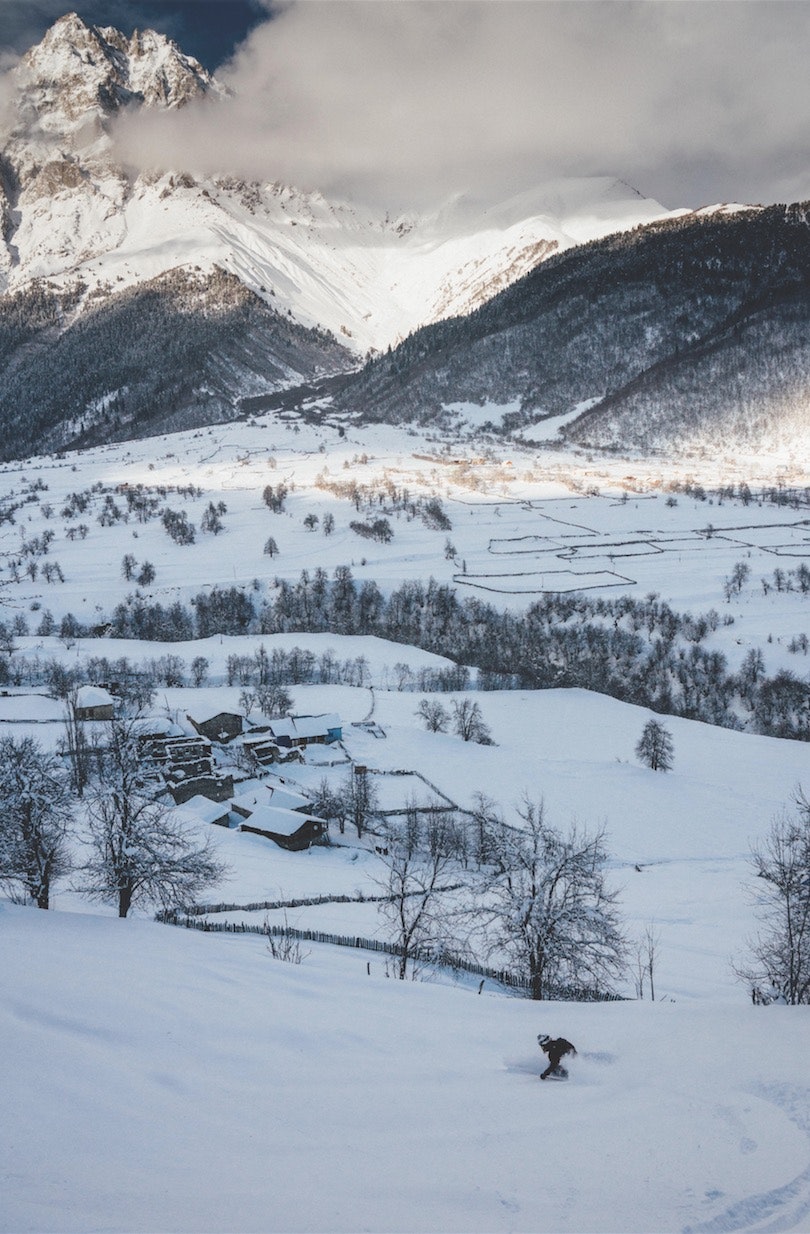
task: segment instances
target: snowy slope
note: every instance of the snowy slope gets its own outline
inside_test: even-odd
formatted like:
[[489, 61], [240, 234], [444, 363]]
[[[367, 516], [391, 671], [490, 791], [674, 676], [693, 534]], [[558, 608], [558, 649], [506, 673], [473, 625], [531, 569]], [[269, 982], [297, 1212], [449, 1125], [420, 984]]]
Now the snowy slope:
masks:
[[[96, 914], [65, 888], [50, 913], [0, 902], [0, 1053], [5, 1117], [0, 1122], [3, 1233], [111, 1231], [508, 1231], [625, 1234], [805, 1229], [810, 1206], [810, 1130], [806, 1065], [808, 1008], [754, 1007], [729, 971], [753, 925], [744, 852], [805, 766], [806, 747], [672, 720], [677, 767], [666, 777], [627, 763], [643, 711], [580, 691], [479, 695], [499, 746], [484, 749], [420, 729], [413, 694], [383, 690], [376, 701], [385, 741], [350, 730], [347, 748], [371, 767], [416, 766], [463, 804], [475, 788], [485, 788], [509, 808], [523, 786], [544, 791], [554, 821], [607, 822], [624, 919], [633, 935], [652, 920], [659, 935], [658, 1001], [535, 1004], [469, 983], [389, 981], [382, 955], [312, 944], [299, 967], [271, 960], [260, 937], [189, 933], [135, 917], [124, 922]], [[216, 828], [210, 830], [232, 873], [215, 895], [238, 902], [283, 896], [374, 893], [382, 870], [373, 850], [345, 836], [331, 849], [289, 854], [256, 837]], [[384, 937], [373, 903], [291, 910], [291, 925]], [[418, 663], [424, 654], [386, 643], [324, 635], [304, 641], [344, 656], [365, 647], [380, 685], [394, 656]], [[540, 1085], [539, 1031], [566, 1035], [579, 1050], [567, 1085]], [[298, 687], [295, 706], [314, 711], [338, 707], [346, 724], [366, 711], [368, 692], [344, 687]], [[237, 690], [218, 686], [205, 695], [231, 705]], [[166, 691], [170, 709], [188, 701], [194, 691]], [[33, 731], [49, 745], [47, 717]], [[241, 642], [225, 639], [219, 660]], [[290, 646], [296, 635], [265, 641]]]
[[[564, 1231], [805, 1230], [810, 1201], [806, 1057], [807, 1009], [672, 1004], [542, 1005], [365, 975], [352, 956], [313, 955], [297, 968], [271, 960], [260, 939], [197, 935], [143, 922], [41, 912], [0, 905], [5, 977], [0, 1003], [4, 1106], [0, 1135], [4, 1198], [0, 1226], [5, 1233], [109, 1231]], [[536, 1032], [565, 1033], [580, 1050], [567, 1085], [540, 1085]]]

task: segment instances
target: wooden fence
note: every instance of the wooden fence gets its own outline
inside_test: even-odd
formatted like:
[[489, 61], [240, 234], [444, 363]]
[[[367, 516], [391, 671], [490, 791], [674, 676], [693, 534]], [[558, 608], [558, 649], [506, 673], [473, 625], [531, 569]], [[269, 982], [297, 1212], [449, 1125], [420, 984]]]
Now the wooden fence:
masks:
[[[206, 905], [193, 905], [185, 907], [180, 914], [190, 917], [203, 916], [224, 912], [242, 912], [271, 911], [327, 904], [372, 903], [391, 901], [399, 897], [389, 894], [367, 895], [360, 892], [354, 895], [342, 894], [327, 894], [310, 897], [273, 901], [250, 902], [245, 904], [229, 903], [224, 902]], [[162, 910], [156, 914], [156, 920], [176, 924], [174, 918], [178, 916], [178, 910]], [[436, 888], [436, 892], [449, 892], [462, 889], [466, 884], [457, 883]], [[423, 893], [418, 890], [404, 893], [408, 896], [416, 896]]]
[[[325, 932], [264, 923], [260, 925], [236, 922], [213, 922], [181, 912], [164, 911], [158, 918], [165, 923], [206, 932], [281, 936], [297, 940], [352, 948], [401, 958], [406, 951], [398, 944], [357, 936], [339, 935]], [[469, 974], [494, 981], [503, 986], [529, 994], [532, 985], [524, 976], [505, 969], [491, 968], [449, 953], [418, 949], [410, 953], [410, 958], [418, 962]], [[548, 988], [546, 998], [550, 1001], [574, 1001], [583, 1002], [624, 1001], [622, 996], [587, 987], [559, 986]]]

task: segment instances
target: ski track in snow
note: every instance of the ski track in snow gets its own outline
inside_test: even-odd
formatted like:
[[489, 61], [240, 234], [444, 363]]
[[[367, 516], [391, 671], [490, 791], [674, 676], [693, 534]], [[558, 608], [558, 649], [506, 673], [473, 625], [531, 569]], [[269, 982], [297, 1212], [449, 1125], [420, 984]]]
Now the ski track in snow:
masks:
[[[758, 1234], [780, 1234], [787, 1231], [805, 1231], [810, 1229], [810, 1163], [807, 1168], [783, 1186], [761, 1193], [747, 1196], [731, 1204], [721, 1213], [707, 1222], [684, 1227], [683, 1234], [733, 1234], [748, 1231]], [[783, 1084], [757, 1086], [753, 1091], [757, 1096], [770, 1102], [785, 1113], [788, 1118], [805, 1132], [810, 1148], [810, 1088]], [[750, 1152], [757, 1146], [751, 1142]], [[742, 1152], [748, 1146], [742, 1144]]]

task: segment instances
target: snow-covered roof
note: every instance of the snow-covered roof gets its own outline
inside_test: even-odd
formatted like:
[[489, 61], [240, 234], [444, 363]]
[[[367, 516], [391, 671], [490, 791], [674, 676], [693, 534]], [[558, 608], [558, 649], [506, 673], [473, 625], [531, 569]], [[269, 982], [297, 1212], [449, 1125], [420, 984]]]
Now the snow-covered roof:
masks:
[[308, 798], [301, 793], [290, 789], [280, 784], [264, 783], [252, 790], [241, 794], [233, 799], [233, 806], [248, 810], [252, 813], [258, 808], [270, 806], [293, 810], [306, 807], [309, 803]]
[[206, 723], [222, 715], [234, 715], [242, 718], [241, 713], [218, 704], [214, 703], [206, 703], [202, 701], [193, 705], [186, 713], [188, 717], [192, 722], [201, 724]]
[[91, 685], [85, 685], [79, 687], [76, 693], [76, 706], [83, 708], [91, 708], [105, 706], [113, 706], [115, 701], [112, 695], [103, 687]]
[[139, 717], [133, 722], [132, 728], [134, 732], [140, 735], [149, 736], [182, 737], [186, 736], [184, 730], [178, 725], [165, 716], [155, 715]]
[[331, 730], [341, 728], [340, 716], [336, 713], [327, 713], [319, 715], [290, 716], [273, 719], [269, 723], [272, 734], [277, 737], [285, 736], [291, 739], [307, 739], [326, 735]]
[[265, 831], [285, 836], [292, 836], [304, 826], [309, 821], [319, 822], [326, 826], [326, 821], [311, 814], [303, 814], [289, 809], [285, 809], [272, 806], [260, 806], [251, 815], [247, 825]]
[[0, 696], [0, 722], [26, 720], [39, 722], [46, 721], [64, 721], [64, 706], [62, 701], [40, 695], [20, 693], [10, 693], [6, 696]]
[[329, 731], [341, 727], [340, 717], [335, 713], [326, 713], [321, 715], [307, 716], [293, 716], [292, 718], [298, 737], [312, 737], [324, 735]]
[[197, 822], [212, 823], [222, 819], [229, 811], [226, 803], [215, 802], [201, 795], [194, 795], [175, 810], [175, 814]]

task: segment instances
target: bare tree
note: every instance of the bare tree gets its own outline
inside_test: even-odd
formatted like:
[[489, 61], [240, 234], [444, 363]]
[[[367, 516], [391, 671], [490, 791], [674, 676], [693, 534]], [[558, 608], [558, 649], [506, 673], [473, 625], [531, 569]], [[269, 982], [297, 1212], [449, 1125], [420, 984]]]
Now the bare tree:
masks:
[[341, 824], [341, 831], [345, 830], [345, 812], [343, 795], [333, 790], [328, 779], [325, 775], [320, 781], [310, 801], [310, 807], [316, 816], [330, 822], [335, 821]]
[[288, 714], [294, 704], [292, 698], [283, 685], [277, 682], [269, 682], [265, 684], [259, 684], [256, 688], [257, 702], [262, 713], [268, 717], [282, 716]]
[[405, 690], [413, 681], [414, 674], [410, 666], [403, 662], [396, 662], [393, 667], [393, 672], [396, 683], [396, 688], [399, 692]]
[[191, 663], [192, 682], [195, 687], [199, 688], [203, 686], [207, 678], [210, 666], [209, 662], [204, 656], [195, 656]]
[[392, 940], [398, 951], [397, 976], [404, 981], [408, 975], [415, 977], [426, 954], [438, 955], [447, 948], [447, 918], [442, 909], [440, 897], [443, 879], [450, 866], [449, 858], [438, 853], [430, 854], [410, 850], [409, 846], [401, 843], [392, 835], [388, 847], [388, 855], [382, 857], [387, 876], [381, 882], [389, 897], [379, 903], [378, 911], [390, 926]]
[[190, 825], [185, 825], [170, 806], [155, 795], [160, 790], [139, 748], [137, 720], [114, 720], [107, 725], [107, 745], [99, 778], [87, 792], [87, 839], [92, 855], [81, 869], [82, 881], [79, 889], [99, 902], [116, 904], [120, 917], [126, 917], [135, 902], [147, 902], [169, 908], [186, 904], [202, 890], [222, 879], [226, 868], [216, 859], [210, 836], [201, 843]]
[[640, 739], [635, 748], [636, 755], [650, 770], [667, 772], [673, 767], [674, 749], [672, 737], [669, 731], [658, 720], [650, 719], [645, 725]]
[[440, 701], [434, 699], [422, 698], [416, 710], [416, 714], [424, 721], [426, 729], [431, 732], [445, 732], [450, 720], [450, 716], [446, 709]]
[[492, 744], [489, 730], [483, 719], [480, 704], [468, 698], [464, 698], [452, 702], [455, 733], [465, 741], [471, 741], [483, 744]]
[[523, 828], [501, 827], [493, 874], [485, 882], [485, 893], [479, 910], [488, 927], [490, 953], [506, 954], [527, 974], [533, 999], [552, 997], [563, 985], [604, 989], [625, 969], [626, 944], [616, 910], [617, 893], [607, 888], [605, 874], [607, 859], [604, 830], [589, 835], [573, 826], [566, 836], [547, 823], [542, 798], [537, 804], [526, 798], [518, 812]]
[[655, 975], [660, 937], [652, 922], [648, 922], [645, 927], [643, 934], [636, 944], [634, 953], [635, 967], [635, 982], [636, 994], [639, 999], [644, 999], [645, 984], [649, 982], [650, 997], [651, 1001], [655, 1001]]
[[21, 888], [25, 898], [43, 909], [49, 909], [50, 895], [55, 881], [69, 872], [71, 863], [69, 848], [69, 840], [73, 818], [73, 801], [61, 761], [29, 737], [18, 739], [7, 737], [0, 740], [0, 881], [14, 892]]
[[60, 747], [67, 756], [71, 769], [72, 784], [77, 795], [81, 797], [90, 776], [91, 768], [92, 749], [87, 739], [85, 722], [78, 714], [78, 686], [74, 684], [69, 688], [65, 702], [65, 737]]
[[140, 586], [148, 586], [155, 580], [156, 574], [154, 565], [147, 561], [142, 563], [140, 571], [137, 577], [137, 581]]
[[303, 949], [301, 941], [294, 933], [289, 924], [286, 910], [283, 911], [283, 926], [275, 928], [279, 931], [274, 933], [269, 916], [265, 916], [264, 929], [268, 939], [267, 946], [268, 953], [275, 959], [288, 963], [299, 965], [309, 956], [310, 952]]
[[753, 963], [737, 970], [737, 975], [750, 983], [755, 1001], [771, 1001], [775, 996], [792, 1005], [810, 1003], [810, 802], [800, 787], [795, 796], [796, 812], [777, 815], [765, 840], [752, 850], [751, 861], [757, 878], [756, 905], [762, 929], [750, 945]]
[[479, 866], [490, 864], [497, 853], [499, 841], [504, 829], [504, 820], [494, 801], [482, 792], [476, 792], [473, 797], [472, 815], [474, 843], [474, 858]]
[[271, 485], [267, 485], [263, 492], [263, 500], [270, 510], [274, 512], [282, 512], [288, 492], [286, 486], [280, 483], [275, 489]]
[[378, 814], [378, 793], [365, 767], [352, 766], [344, 782], [342, 795], [343, 803], [342, 816], [339, 820], [341, 833], [344, 829], [347, 820], [355, 827], [358, 837], [362, 836], [375, 820]]
[[257, 693], [251, 687], [244, 687], [240, 693], [239, 698], [239, 705], [241, 710], [245, 717], [248, 717], [257, 701]]

